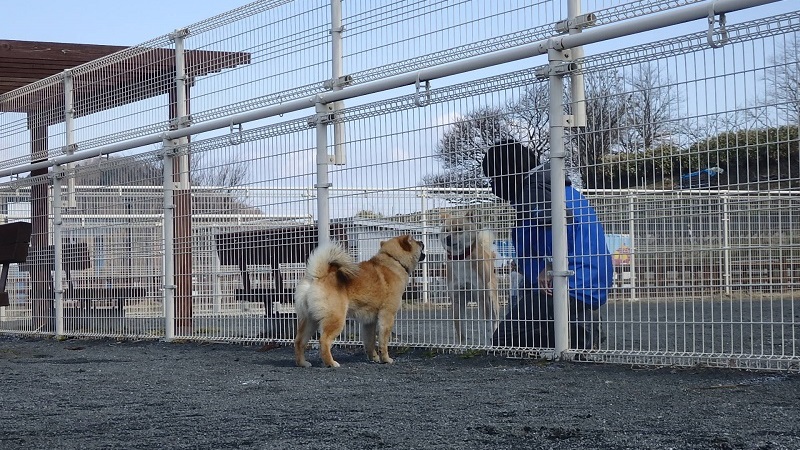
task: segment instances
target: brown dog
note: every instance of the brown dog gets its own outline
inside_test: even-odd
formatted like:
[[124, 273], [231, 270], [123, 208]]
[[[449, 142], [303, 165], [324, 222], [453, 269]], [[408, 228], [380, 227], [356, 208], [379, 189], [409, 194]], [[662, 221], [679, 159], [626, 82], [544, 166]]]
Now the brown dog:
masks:
[[479, 326], [483, 335], [482, 342], [476, 339], [473, 343], [491, 345], [492, 335], [499, 325], [499, 304], [497, 275], [494, 270], [494, 262], [496, 255], [492, 247], [494, 238], [490, 231], [481, 229], [474, 211], [467, 212], [442, 213], [441, 218], [442, 222], [440, 239], [446, 252], [446, 279], [453, 310], [454, 325], [457, 343], [466, 344], [465, 331], [467, 307], [471, 302], [476, 304], [482, 316]]
[[[334, 243], [321, 244], [309, 257], [305, 276], [297, 285], [295, 296], [295, 308], [298, 320], [297, 332], [295, 340], [295, 360], [297, 365], [303, 367], [312, 366], [305, 358], [305, 349], [314, 332], [319, 331], [320, 356], [327, 367], [340, 367], [331, 354], [332, 343], [341, 333], [348, 315], [361, 323], [361, 336], [366, 354], [374, 362], [393, 363], [388, 353], [388, 342], [394, 326], [395, 316], [401, 306], [402, 296], [411, 274], [419, 262], [424, 259], [423, 244], [406, 234], [381, 243], [378, 253], [369, 260], [359, 263], [340, 246]], [[376, 353], [376, 334], [381, 354]]]

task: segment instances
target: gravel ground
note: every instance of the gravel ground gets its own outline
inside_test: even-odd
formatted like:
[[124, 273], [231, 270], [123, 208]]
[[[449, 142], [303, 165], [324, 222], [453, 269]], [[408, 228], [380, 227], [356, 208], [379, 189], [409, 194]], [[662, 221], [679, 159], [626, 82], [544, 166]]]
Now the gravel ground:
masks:
[[466, 448], [618, 449], [635, 448], [760, 449], [800, 449], [800, 375], [706, 369], [658, 369], [588, 363], [506, 359], [498, 356], [438, 354], [418, 349], [404, 352], [394, 348], [395, 365], [369, 364], [359, 350], [336, 348], [333, 354], [343, 366], [338, 369], [321, 369], [317, 352], [309, 351], [312, 369], [294, 368], [290, 347], [267, 350], [255, 346], [147, 341], [73, 340], [34, 339], [0, 335], [0, 449], [68, 449], [243, 448], [326, 449], [393, 448], [401, 449]]

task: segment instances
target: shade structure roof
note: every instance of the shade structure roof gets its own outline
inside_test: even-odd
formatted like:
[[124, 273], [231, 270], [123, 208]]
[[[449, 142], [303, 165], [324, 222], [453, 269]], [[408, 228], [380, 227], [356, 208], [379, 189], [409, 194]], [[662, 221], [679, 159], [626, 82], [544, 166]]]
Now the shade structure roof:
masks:
[[[175, 51], [169, 48], [128, 47], [86, 44], [0, 40], [0, 96], [16, 89], [118, 52], [122, 52], [119, 58], [109, 58], [81, 72], [86, 76], [75, 76], [73, 90], [75, 116], [82, 116], [129, 103], [168, 93], [175, 89]], [[22, 92], [11, 101], [0, 101], [0, 112], [19, 112], [37, 116], [36, 122], [41, 125], [55, 124], [63, 121], [65, 103], [62, 83], [57, 83], [47, 89], [30, 89]], [[200, 50], [185, 50], [186, 71], [189, 85], [196, 77], [250, 63], [250, 53]]]

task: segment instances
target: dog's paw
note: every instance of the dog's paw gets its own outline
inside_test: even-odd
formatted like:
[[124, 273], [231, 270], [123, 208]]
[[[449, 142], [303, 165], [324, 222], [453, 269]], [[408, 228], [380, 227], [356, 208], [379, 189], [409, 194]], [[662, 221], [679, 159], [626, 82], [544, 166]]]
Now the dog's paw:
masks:
[[376, 363], [380, 363], [382, 361], [377, 353], [373, 355], [370, 358], [371, 361]]
[[386, 356], [383, 358], [383, 362], [387, 364], [392, 364], [394, 363], [394, 359], [388, 356]]
[[331, 365], [327, 366], [331, 368], [336, 368], [340, 367], [340, 364], [338, 362], [334, 361], [333, 361]]
[[296, 365], [299, 367], [307, 368], [312, 366], [313, 365], [309, 362], [307, 361], [303, 361], [301, 362], [296, 362]]

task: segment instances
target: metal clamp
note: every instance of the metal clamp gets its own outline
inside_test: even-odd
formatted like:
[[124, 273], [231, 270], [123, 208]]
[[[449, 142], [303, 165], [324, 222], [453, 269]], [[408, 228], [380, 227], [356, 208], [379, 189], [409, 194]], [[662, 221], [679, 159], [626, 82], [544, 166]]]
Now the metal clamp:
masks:
[[323, 82], [323, 86], [325, 89], [332, 90], [348, 86], [353, 83], [353, 79], [351, 75], [344, 75], [334, 79], [330, 79]]
[[67, 173], [66, 172], [62, 167], [63, 166], [54, 166], [54, 170], [50, 173], [49, 178], [50, 178], [55, 181], [59, 181], [67, 177]]
[[[232, 120], [229, 127], [230, 133], [228, 136], [228, 140], [231, 145], [237, 145], [241, 144], [243, 140], [241, 135], [242, 135], [243, 128], [241, 123], [235, 125]], [[238, 131], [235, 132], [234, 129], [238, 126]], [[238, 136], [238, 139], [235, 139], [234, 136]]]
[[192, 115], [184, 115], [186, 116], [177, 117], [170, 120], [169, 125], [169, 130], [175, 130], [188, 127], [192, 125]]
[[551, 76], [565, 76], [570, 74], [578, 69], [578, 63], [566, 61], [564, 62], [553, 62], [550, 64], [545, 66], [541, 66], [534, 69], [534, 73], [536, 78], [541, 81], [547, 79]]
[[597, 17], [595, 13], [586, 13], [567, 20], [561, 20], [555, 24], [555, 29], [557, 33], [564, 34], [568, 33], [571, 30], [583, 30], [583, 29], [595, 26], [597, 21]]
[[62, 147], [62, 150], [63, 154], [68, 155], [74, 154], [77, 150], [79, 146], [75, 143], [73, 143]]
[[307, 123], [310, 128], [316, 127], [318, 125], [332, 123], [336, 118], [336, 113], [334, 110], [334, 104], [337, 102], [329, 103], [323, 103], [317, 102], [315, 105], [316, 114], [307, 118]]
[[571, 270], [561, 271], [557, 271], [551, 270], [553, 271], [547, 271], [547, 275], [548, 275], [552, 277], [570, 277], [575, 275], [575, 271]]
[[[708, 44], [713, 48], [719, 48], [725, 45], [729, 41], [729, 36], [726, 27], [726, 18], [725, 13], [719, 14], [719, 19], [716, 18], [715, 7], [717, 2], [716, 0], [709, 6], [707, 40]], [[720, 37], [719, 40], [715, 40], [715, 36], [716, 32], [715, 27], [715, 23], [719, 23], [719, 33]]]
[[420, 79], [420, 72], [417, 72], [417, 77], [415, 85], [416, 89], [414, 100], [415, 105], [419, 107], [428, 106], [430, 103], [430, 81], [426, 80], [425, 83], [425, 92], [424, 94], [426, 98], [424, 102], [422, 101], [420, 93], [421, 80]]
[[168, 35], [171, 40], [173, 41], [187, 37], [190, 33], [190, 32], [189, 28], [180, 28], [182, 29], [177, 29]]

